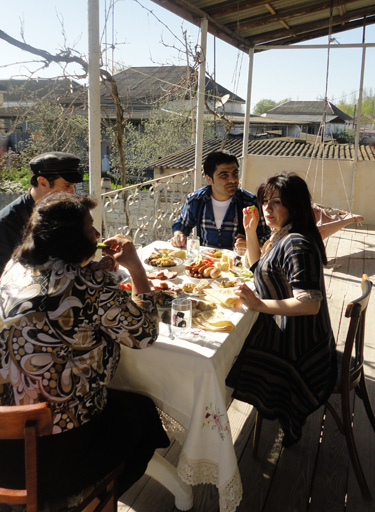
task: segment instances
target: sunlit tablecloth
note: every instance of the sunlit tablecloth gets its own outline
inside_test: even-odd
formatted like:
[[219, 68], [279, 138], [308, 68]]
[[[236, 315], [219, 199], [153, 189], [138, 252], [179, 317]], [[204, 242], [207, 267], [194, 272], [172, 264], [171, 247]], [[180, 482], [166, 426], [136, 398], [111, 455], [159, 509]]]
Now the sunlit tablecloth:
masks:
[[[249, 332], [257, 317], [256, 313], [244, 310], [237, 311], [226, 310], [231, 321], [236, 325], [236, 329], [229, 333], [206, 332], [195, 328], [186, 339], [170, 339], [168, 326], [160, 322], [160, 334], [156, 342], [150, 348], [143, 350], [133, 350], [123, 347], [119, 367], [110, 387], [134, 391], [151, 397], [160, 410], [166, 427], [183, 444], [177, 468], [179, 476], [189, 484], [211, 483], [217, 486], [219, 491], [221, 512], [233, 512], [242, 498], [242, 487], [226, 409], [225, 396], [225, 379]], [[156, 241], [153, 246], [162, 247], [167, 245]]]

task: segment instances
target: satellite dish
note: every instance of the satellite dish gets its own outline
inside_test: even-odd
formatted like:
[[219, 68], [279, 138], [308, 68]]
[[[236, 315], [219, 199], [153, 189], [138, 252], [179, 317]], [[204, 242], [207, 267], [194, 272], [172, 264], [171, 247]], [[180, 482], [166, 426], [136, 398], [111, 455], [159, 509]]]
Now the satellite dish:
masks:
[[230, 94], [225, 94], [225, 95], [221, 97], [216, 99], [214, 104], [215, 106], [215, 108], [217, 108], [224, 105], [229, 99], [230, 98]]

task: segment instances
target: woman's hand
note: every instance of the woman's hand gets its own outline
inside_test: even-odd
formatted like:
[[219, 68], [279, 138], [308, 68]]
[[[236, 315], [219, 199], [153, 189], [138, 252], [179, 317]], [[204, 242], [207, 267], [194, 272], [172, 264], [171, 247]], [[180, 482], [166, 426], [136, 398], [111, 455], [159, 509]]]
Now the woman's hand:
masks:
[[100, 270], [112, 272], [116, 272], [117, 271], [119, 267], [119, 263], [116, 261], [114, 257], [108, 254], [104, 256], [103, 256], [101, 260], [98, 262], [93, 262], [90, 267], [94, 270]]
[[108, 239], [103, 242], [111, 247], [104, 250], [106, 254], [111, 254], [118, 263], [128, 269], [133, 283], [133, 294], [147, 293], [151, 291], [150, 285], [143, 266], [139, 258], [135, 248], [133, 242], [129, 240], [123, 235], [116, 235]]
[[252, 206], [251, 207], [247, 207], [243, 209], [243, 223], [246, 235], [249, 232], [256, 232], [257, 227], [259, 222], [259, 212], [257, 208], [258, 207]]
[[129, 270], [130, 273], [132, 269], [137, 269], [142, 265], [139, 258], [135, 248], [133, 242], [122, 235], [119, 234], [107, 239], [103, 242], [110, 247], [102, 251], [107, 255], [110, 255], [116, 262]]
[[240, 284], [235, 287], [234, 292], [240, 299], [243, 304], [249, 309], [254, 311], [258, 311], [262, 301], [258, 299], [252, 290], [245, 284]]

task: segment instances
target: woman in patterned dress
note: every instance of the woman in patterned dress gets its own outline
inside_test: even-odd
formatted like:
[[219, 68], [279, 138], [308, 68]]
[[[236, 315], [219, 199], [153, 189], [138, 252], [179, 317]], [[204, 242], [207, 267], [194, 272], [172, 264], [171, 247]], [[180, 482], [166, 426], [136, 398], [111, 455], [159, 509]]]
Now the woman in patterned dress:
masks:
[[[97, 204], [92, 198], [60, 193], [48, 196], [37, 204], [29, 221], [23, 241], [16, 250], [0, 279], [0, 405], [20, 405], [48, 401], [51, 406], [53, 418], [53, 435], [40, 439], [39, 463], [40, 498], [47, 499], [68, 496], [94, 483], [123, 461], [124, 470], [119, 480], [119, 496], [143, 474], [156, 447], [167, 447], [169, 443], [152, 400], [141, 395], [106, 389], [119, 363], [121, 345], [136, 349], [147, 348], [158, 337], [158, 318], [156, 305], [144, 270], [132, 242], [119, 234], [107, 240], [109, 254], [99, 263], [93, 262], [99, 233], [94, 226], [90, 211]], [[22, 473], [22, 447], [18, 442], [0, 441], [1, 458], [7, 462], [0, 465], [0, 487], [22, 486], [18, 476]], [[131, 298], [120, 286], [121, 278], [105, 269], [120, 265], [126, 267], [132, 278], [133, 294]]]
[[256, 210], [243, 209], [248, 259], [254, 274], [256, 295], [245, 284], [238, 286], [236, 293], [248, 308], [259, 312], [259, 316], [247, 339], [241, 352], [227, 379], [227, 384], [234, 388], [233, 396], [238, 399], [253, 404], [266, 419], [278, 419], [284, 433], [283, 446], [290, 446], [299, 440], [306, 417], [324, 403], [330, 394], [336, 378], [336, 357], [335, 344], [330, 322], [326, 298], [323, 271], [323, 264], [327, 263], [324, 245], [316, 225], [309, 192], [305, 181], [295, 174], [282, 173], [270, 178], [259, 187], [257, 195], [267, 224], [271, 229], [271, 237], [260, 250], [256, 235], [258, 215]]

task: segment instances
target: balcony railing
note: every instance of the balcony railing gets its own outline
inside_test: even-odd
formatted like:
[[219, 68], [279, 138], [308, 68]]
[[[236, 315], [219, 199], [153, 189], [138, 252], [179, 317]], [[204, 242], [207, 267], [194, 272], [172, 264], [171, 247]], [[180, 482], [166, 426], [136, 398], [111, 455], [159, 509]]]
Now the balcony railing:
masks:
[[172, 233], [171, 229], [173, 221], [177, 218], [181, 211], [186, 198], [187, 194], [193, 191], [194, 179], [193, 169], [140, 183], [120, 189], [102, 193], [103, 213], [103, 237], [108, 237], [118, 233], [122, 234], [136, 242], [144, 245], [156, 240], [168, 240]]

